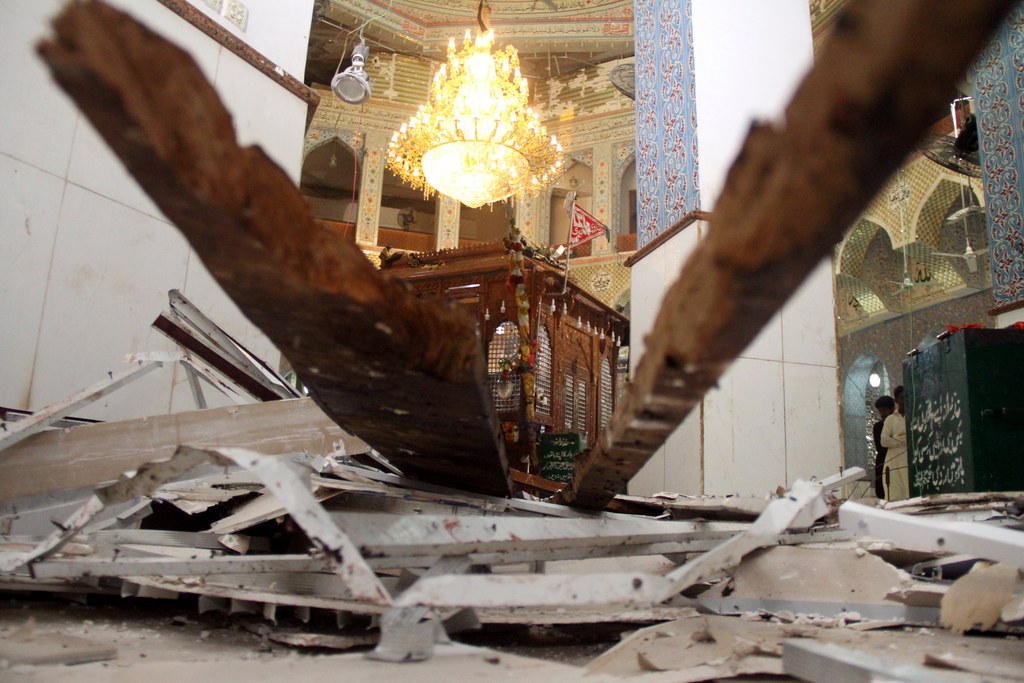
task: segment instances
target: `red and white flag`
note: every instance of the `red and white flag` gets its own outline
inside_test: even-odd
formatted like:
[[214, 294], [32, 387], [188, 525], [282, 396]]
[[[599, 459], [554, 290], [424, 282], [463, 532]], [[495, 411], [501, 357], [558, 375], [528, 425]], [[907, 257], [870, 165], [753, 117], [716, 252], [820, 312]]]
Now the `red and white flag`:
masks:
[[586, 243], [598, 236], [604, 236], [608, 239], [608, 228], [591, 214], [574, 203], [569, 236], [569, 247], [574, 248]]

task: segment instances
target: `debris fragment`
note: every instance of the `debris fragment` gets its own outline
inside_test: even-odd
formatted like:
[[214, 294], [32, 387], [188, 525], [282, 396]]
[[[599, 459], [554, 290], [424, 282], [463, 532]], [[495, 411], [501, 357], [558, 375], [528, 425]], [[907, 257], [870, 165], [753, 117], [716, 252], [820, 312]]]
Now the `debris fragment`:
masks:
[[953, 583], [942, 599], [941, 608], [941, 620], [943, 625], [951, 629], [954, 633], [961, 634], [971, 629], [990, 630], [999, 620], [1002, 612], [1013, 597], [1018, 578], [1018, 571], [1016, 567], [1001, 563], [993, 564], [979, 563], [975, 568]]

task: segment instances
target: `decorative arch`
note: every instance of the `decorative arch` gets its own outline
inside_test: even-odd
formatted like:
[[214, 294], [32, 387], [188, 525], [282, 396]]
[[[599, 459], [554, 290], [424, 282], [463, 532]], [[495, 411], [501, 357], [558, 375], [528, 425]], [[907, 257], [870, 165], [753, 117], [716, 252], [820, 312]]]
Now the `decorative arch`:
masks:
[[[842, 392], [842, 415], [845, 467], [863, 467], [866, 472], [873, 473], [876, 454], [872, 436], [872, 427], [875, 420], [874, 403], [878, 397], [891, 393], [889, 374], [883, 362], [879, 357], [869, 353], [862, 353], [850, 366], [843, 379]], [[874, 489], [873, 484], [865, 490], [861, 483], [855, 491], [855, 495], [873, 495]], [[880, 386], [872, 387], [870, 379], [872, 374], [877, 374]]]
[[862, 218], [848, 235], [840, 247], [839, 254], [836, 260], [836, 273], [844, 273], [860, 279], [863, 274], [864, 257], [868, 246], [875, 237], [879, 230], [885, 230], [880, 224], [866, 218]]
[[940, 245], [940, 234], [942, 225], [949, 212], [950, 205], [955, 202], [959, 203], [961, 196], [962, 187], [958, 180], [946, 174], [940, 174], [933, 181], [924, 200], [917, 205], [915, 214], [910, 222], [911, 228], [910, 240], [924, 243], [938, 249]]
[[357, 219], [360, 198], [361, 160], [358, 150], [342, 137], [337, 135], [329, 135], [318, 139], [305, 149], [299, 182], [300, 190], [307, 200], [315, 216], [331, 229], [351, 238], [354, 232], [354, 225]]
[[354, 156], [358, 155], [364, 147], [363, 134], [347, 130], [339, 129], [330, 132], [320, 131], [311, 131], [305, 140], [303, 155], [303, 164], [310, 154], [326, 145], [336, 141], [348, 148]]

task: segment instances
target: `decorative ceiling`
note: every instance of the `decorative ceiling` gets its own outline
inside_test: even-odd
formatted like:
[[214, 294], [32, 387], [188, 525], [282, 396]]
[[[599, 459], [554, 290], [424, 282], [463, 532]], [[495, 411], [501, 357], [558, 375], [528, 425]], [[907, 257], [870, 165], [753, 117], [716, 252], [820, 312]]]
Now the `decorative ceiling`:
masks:
[[[372, 51], [407, 54], [440, 63], [444, 61], [449, 37], [460, 38], [467, 29], [476, 29], [479, 0], [316, 0], [307, 61], [306, 83], [328, 85], [341, 64], [346, 65], [353, 45], [358, 42], [360, 29]], [[488, 0], [490, 15], [488, 23], [495, 31], [497, 45], [513, 43], [519, 52], [523, 74], [529, 78], [547, 78], [563, 75], [584, 68], [634, 55], [633, 0]], [[815, 42], [827, 34], [845, 0], [809, 0]]]
[[[497, 45], [513, 42], [519, 53], [523, 72], [529, 78], [544, 78], [633, 55], [633, 0], [489, 0], [490, 14], [488, 24], [495, 32]], [[339, 64], [358, 40], [359, 28], [372, 50], [402, 53], [440, 62], [445, 59], [449, 37], [460, 39], [464, 33], [477, 27], [478, 0], [357, 0], [343, 3], [332, 0], [319, 0], [312, 28], [307, 66], [307, 82], [329, 83]]]

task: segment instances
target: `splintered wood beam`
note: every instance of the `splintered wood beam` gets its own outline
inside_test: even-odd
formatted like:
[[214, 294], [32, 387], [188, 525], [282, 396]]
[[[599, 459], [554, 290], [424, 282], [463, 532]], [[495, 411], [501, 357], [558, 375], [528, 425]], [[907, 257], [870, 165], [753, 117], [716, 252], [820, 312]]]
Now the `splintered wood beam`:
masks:
[[835, 244], [942, 111], [971, 62], [1015, 2], [1011, 0], [866, 0], [849, 4], [836, 22], [835, 31], [779, 121], [753, 125], [713, 210], [712, 228], [683, 268], [680, 279], [668, 290], [631, 386], [599, 444], [578, 458], [575, 479], [562, 498], [574, 506], [600, 508], [613, 499], [669, 436]]
[[73, 3], [54, 20], [55, 36], [38, 46], [53, 75], [167, 217], [178, 226], [214, 277], [247, 316], [277, 345], [330, 418], [374, 447], [409, 477], [494, 495], [508, 495], [511, 484], [497, 421], [485, 387], [483, 351], [472, 319], [462, 311], [418, 299], [403, 284], [381, 275], [355, 246], [318, 227], [295, 183], [258, 148], [238, 146], [230, 115], [189, 55], [118, 11], [94, 1]]

